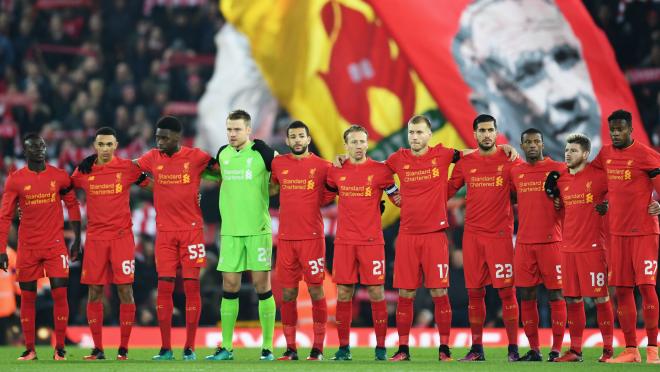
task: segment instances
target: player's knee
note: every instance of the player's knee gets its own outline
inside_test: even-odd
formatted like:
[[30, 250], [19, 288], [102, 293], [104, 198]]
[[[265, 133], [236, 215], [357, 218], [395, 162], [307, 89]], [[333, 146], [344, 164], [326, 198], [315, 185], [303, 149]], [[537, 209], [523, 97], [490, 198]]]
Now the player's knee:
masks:
[[31, 281], [29, 282], [19, 282], [19, 286], [21, 290], [26, 291], [36, 292], [37, 288], [37, 282], [35, 281]]
[[[440, 297], [445, 296], [448, 294], [448, 290], [445, 288], [434, 288], [429, 290], [432, 297]], [[413, 296], [411, 297], [414, 297], [414, 292], [416, 291], [411, 291], [413, 292]]]
[[609, 296], [605, 296], [603, 297], [598, 297], [594, 298], [594, 302], [597, 304], [601, 304], [606, 303], [610, 300]]
[[67, 287], [68, 285], [68, 278], [50, 278], [50, 284], [52, 289], [63, 287]]
[[120, 303], [125, 304], [129, 304], [134, 303], [133, 292], [132, 286], [130, 284], [128, 285], [120, 285], [116, 288], [118, 288], [118, 296], [120, 300]]
[[373, 301], [380, 301], [384, 299], [384, 290], [383, 286], [379, 285], [374, 285], [376, 286], [369, 286], [367, 287], [370, 300]]
[[352, 285], [338, 285], [337, 288], [337, 293], [338, 301], [344, 302], [352, 300], [354, 288]]
[[[414, 298], [416, 295], [416, 290], [404, 289], [399, 289], [399, 296], [405, 298]], [[432, 294], [433, 296], [433, 293]]]
[[515, 298], [515, 294], [513, 288], [511, 287], [507, 287], [505, 288], [501, 288], [498, 290], [499, 296], [502, 301], [509, 300]]
[[320, 300], [324, 298], [324, 291], [322, 286], [308, 286], [308, 291], [312, 300], [316, 301]]
[[583, 301], [582, 297], [565, 297], [566, 303], [571, 304], [575, 303], [579, 303]]
[[653, 297], [657, 298], [657, 294], [656, 289], [654, 285], [646, 284], [642, 285], [639, 285], [638, 287], [643, 300], [646, 301], [655, 298]]
[[282, 298], [284, 302], [288, 302], [293, 301], [297, 298], [298, 294], [298, 288], [283, 288], [282, 291]]
[[537, 298], [537, 292], [536, 287], [519, 287], [520, 295], [522, 300], [529, 301], [536, 300]]
[[552, 301], [559, 301], [564, 299], [562, 294], [561, 290], [549, 290], [548, 292], [549, 300]]
[[[90, 285], [88, 288], [88, 302], [98, 302], [102, 300], [103, 290], [103, 286], [95, 285]], [[120, 298], [121, 300], [121, 295]]]

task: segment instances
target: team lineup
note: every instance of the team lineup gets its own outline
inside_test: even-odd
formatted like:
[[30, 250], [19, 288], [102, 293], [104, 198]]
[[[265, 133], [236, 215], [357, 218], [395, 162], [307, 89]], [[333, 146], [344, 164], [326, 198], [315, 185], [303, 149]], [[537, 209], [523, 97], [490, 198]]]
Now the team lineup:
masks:
[[[185, 295], [186, 338], [182, 360], [196, 360], [195, 339], [201, 312], [200, 270], [207, 266], [199, 192], [202, 179], [219, 182], [220, 248], [217, 269], [222, 275], [221, 323], [222, 341], [208, 361], [234, 360], [233, 335], [238, 315], [242, 272], [249, 272], [259, 300], [258, 311], [263, 339], [260, 360], [299, 360], [296, 340], [298, 283], [304, 279], [312, 300], [313, 344], [307, 360], [323, 360], [328, 309], [322, 284], [325, 276], [325, 239], [321, 207], [336, 200], [339, 207], [332, 277], [337, 286], [336, 325], [339, 347], [330, 360], [352, 361], [350, 338], [353, 295], [358, 284], [367, 288], [376, 340], [374, 360], [411, 361], [409, 342], [416, 291], [421, 285], [430, 290], [439, 340], [438, 361], [485, 361], [482, 337], [486, 314], [485, 287], [492, 284], [502, 301], [502, 316], [509, 344], [507, 361], [544, 361], [540, 349], [537, 292], [542, 283], [548, 291], [553, 338], [548, 362], [582, 362], [582, 337], [586, 324], [584, 297], [593, 298], [604, 348], [598, 362], [617, 363], [643, 362], [636, 335], [637, 311], [634, 289], [641, 293], [643, 322], [648, 339], [645, 363], [660, 364], [657, 347], [659, 308], [656, 290], [660, 204], [653, 199], [653, 191], [660, 192], [660, 153], [633, 139], [631, 113], [615, 110], [607, 119], [611, 142], [593, 156], [589, 137], [576, 133], [566, 137], [564, 162], [555, 161], [543, 154], [543, 132], [532, 127], [519, 134], [524, 162], [510, 145], [497, 145], [497, 118], [482, 113], [472, 121], [477, 149], [460, 150], [428, 144], [432, 136], [431, 123], [425, 116], [416, 115], [407, 122], [408, 148], [401, 148], [381, 163], [367, 157], [369, 140], [366, 128], [353, 124], [342, 134], [346, 152], [329, 162], [309, 152], [312, 137], [306, 124], [295, 120], [286, 129], [286, 143], [291, 152], [281, 156], [260, 139], [251, 140], [251, 116], [241, 109], [230, 112], [226, 122], [228, 144], [220, 148], [215, 156], [181, 145], [182, 123], [172, 115], [161, 118], [156, 125], [156, 147], [133, 161], [116, 157], [117, 135], [110, 127], [99, 128], [94, 139], [95, 154], [83, 160], [71, 175], [47, 163], [45, 141], [38, 134], [27, 134], [22, 141], [27, 165], [8, 176], [0, 210], [0, 269], [8, 270], [6, 244], [16, 209], [20, 208], [16, 273], [21, 291], [20, 317], [26, 349], [18, 360], [35, 360], [36, 279], [48, 276], [52, 290], [56, 360], [67, 360], [64, 342], [69, 313], [67, 295], [69, 261], [82, 260], [82, 283], [88, 285], [87, 317], [95, 347], [85, 360], [106, 359], [102, 338], [104, 285], [116, 284], [120, 303], [119, 320], [121, 339], [116, 358], [126, 361], [136, 312], [132, 286], [135, 267], [129, 192], [133, 184], [152, 191], [156, 213], [157, 316], [161, 335], [161, 351], [152, 360], [174, 360], [171, 338], [175, 279], [180, 271]], [[456, 359], [449, 346], [451, 322], [447, 201], [465, 186], [465, 226], [462, 246], [472, 344], [466, 356]], [[395, 248], [393, 288], [398, 289], [396, 319], [398, 350], [388, 357], [385, 346], [388, 313], [385, 298], [385, 253], [381, 217], [385, 207], [384, 196], [400, 209], [400, 226]], [[281, 320], [287, 348], [279, 358], [272, 353], [276, 306], [271, 287], [271, 270], [275, 269], [282, 288]], [[273, 247], [269, 197], [280, 194], [280, 218], [275, 266], [271, 268]], [[83, 190], [87, 201], [87, 233], [83, 251], [81, 241], [81, 212], [74, 190]], [[615, 311], [625, 339], [625, 349], [615, 357], [613, 345]], [[63, 202], [75, 236], [70, 247], [65, 246]], [[518, 352], [518, 334], [520, 323], [531, 347], [523, 356]], [[570, 349], [561, 352], [566, 327], [570, 337]], [[514, 246], [514, 203], [517, 207], [518, 227]], [[609, 296], [616, 294], [616, 311]]]

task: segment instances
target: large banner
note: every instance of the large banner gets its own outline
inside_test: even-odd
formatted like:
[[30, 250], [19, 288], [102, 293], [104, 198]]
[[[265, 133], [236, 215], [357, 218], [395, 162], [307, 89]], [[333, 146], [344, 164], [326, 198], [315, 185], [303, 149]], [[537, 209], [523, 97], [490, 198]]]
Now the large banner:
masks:
[[455, 126], [462, 137], [468, 139], [472, 137], [471, 121], [477, 113], [491, 113], [499, 119], [500, 128], [513, 143], [518, 144], [521, 131], [534, 126], [544, 132], [546, 150], [562, 159], [565, 137], [572, 132], [582, 132], [590, 137], [595, 148], [609, 141], [606, 118], [612, 111], [622, 108], [632, 112], [636, 139], [648, 143], [630, 87], [617, 64], [613, 51], [605, 35], [595, 24], [581, 2], [572, 0], [455, 0], [450, 1], [418, 0], [412, 2], [392, 0], [370, 0], [373, 8], [434, 97], [441, 111]]

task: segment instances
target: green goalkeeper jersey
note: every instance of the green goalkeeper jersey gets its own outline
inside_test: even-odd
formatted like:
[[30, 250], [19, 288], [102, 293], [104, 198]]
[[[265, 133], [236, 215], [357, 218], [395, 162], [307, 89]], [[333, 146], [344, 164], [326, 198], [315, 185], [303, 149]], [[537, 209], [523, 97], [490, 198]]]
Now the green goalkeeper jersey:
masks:
[[219, 206], [221, 218], [221, 236], [245, 236], [271, 234], [271, 220], [269, 212], [269, 197], [270, 165], [274, 155], [274, 151], [261, 142], [262, 146], [257, 149], [253, 149], [253, 143], [249, 142], [242, 150], [236, 151], [232, 146], [224, 146], [218, 151], [217, 158], [221, 172], [222, 180], [220, 189]]

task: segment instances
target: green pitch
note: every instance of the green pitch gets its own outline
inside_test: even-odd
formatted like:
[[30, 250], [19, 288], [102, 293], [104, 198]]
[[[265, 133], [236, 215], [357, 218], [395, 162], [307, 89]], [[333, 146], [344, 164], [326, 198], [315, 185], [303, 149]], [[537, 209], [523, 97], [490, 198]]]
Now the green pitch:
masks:
[[[480, 371], [484, 372], [497, 371], [565, 371], [570, 368], [572, 372], [583, 371], [642, 371], [659, 371], [659, 366], [643, 364], [612, 365], [595, 362], [600, 355], [601, 349], [584, 349], [584, 363], [565, 364], [541, 362], [532, 363], [528, 362], [512, 363], [506, 362], [506, 348], [486, 348], [486, 362], [459, 363], [437, 361], [437, 350], [426, 348], [412, 348], [412, 362], [374, 362], [373, 348], [352, 348], [353, 361], [343, 362], [335, 362], [328, 360], [314, 362], [303, 360], [308, 356], [309, 349], [299, 349], [300, 361], [275, 361], [265, 362], [259, 361], [260, 349], [235, 349], [233, 361], [219, 362], [205, 361], [204, 357], [213, 353], [214, 349], [202, 348], [196, 350], [198, 361], [187, 362], [181, 361], [182, 349], [175, 349], [176, 361], [151, 362], [151, 356], [157, 354], [158, 349], [133, 349], [129, 351], [129, 361], [115, 361], [116, 350], [106, 349], [106, 356], [110, 359], [103, 361], [84, 361], [80, 359], [89, 353], [89, 349], [68, 348], [67, 361], [52, 361], [53, 350], [48, 347], [38, 347], [37, 351], [40, 361], [20, 362], [15, 360], [22, 352], [23, 348], [7, 347], [0, 347], [0, 371], [81, 371], [94, 372], [103, 370], [132, 371], [144, 372], [149, 370], [168, 371], [215, 371], [220, 370], [245, 371], [294, 371], [299, 370], [308, 372], [325, 371], [357, 371], [362, 372], [375, 371], [382, 372], [387, 370], [424, 371], [448, 370], [455, 371]], [[454, 348], [452, 352], [454, 358], [464, 357], [468, 349]], [[325, 357], [329, 359], [334, 354], [335, 348], [325, 349]], [[275, 349], [276, 358], [281, 355], [284, 349]], [[388, 357], [396, 350], [390, 348]], [[642, 347], [642, 357], [645, 358], [645, 351]]]

